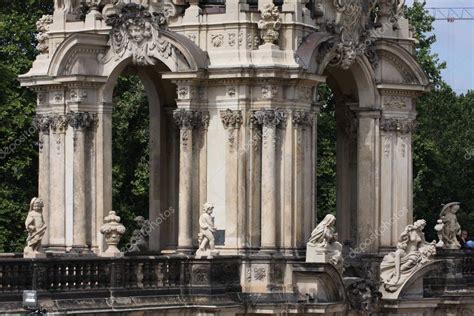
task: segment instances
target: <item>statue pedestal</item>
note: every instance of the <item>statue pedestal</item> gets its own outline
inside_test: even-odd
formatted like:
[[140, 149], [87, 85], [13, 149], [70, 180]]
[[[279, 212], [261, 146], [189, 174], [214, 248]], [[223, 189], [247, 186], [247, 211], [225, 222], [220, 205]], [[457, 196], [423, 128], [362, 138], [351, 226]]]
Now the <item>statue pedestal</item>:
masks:
[[23, 257], [26, 258], [46, 258], [46, 254], [44, 253], [24, 253]]
[[201, 250], [197, 250], [195, 257], [195, 259], [200, 259], [204, 257], [208, 259], [212, 259], [219, 254], [219, 251], [215, 250], [207, 250], [203, 251]]
[[307, 243], [306, 250], [306, 262], [311, 263], [329, 263], [330, 258], [327, 253], [323, 252], [320, 248], [317, 248], [308, 244]]

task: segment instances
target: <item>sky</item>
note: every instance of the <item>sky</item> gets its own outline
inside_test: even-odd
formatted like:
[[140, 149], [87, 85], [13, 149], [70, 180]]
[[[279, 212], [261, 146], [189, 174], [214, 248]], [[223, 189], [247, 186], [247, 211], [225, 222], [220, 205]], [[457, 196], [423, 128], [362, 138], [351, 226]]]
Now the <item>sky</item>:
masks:
[[[440, 61], [446, 61], [447, 67], [442, 73], [443, 79], [458, 93], [464, 93], [468, 90], [474, 90], [474, 20], [458, 20], [453, 23], [449, 23], [445, 20], [436, 20], [433, 25], [437, 41], [432, 47], [433, 51], [439, 55]], [[426, 0], [426, 7], [440, 7], [444, 8], [449, 7], [470, 7], [474, 9], [474, 0]], [[406, 0], [407, 5], [411, 5], [415, 0]]]

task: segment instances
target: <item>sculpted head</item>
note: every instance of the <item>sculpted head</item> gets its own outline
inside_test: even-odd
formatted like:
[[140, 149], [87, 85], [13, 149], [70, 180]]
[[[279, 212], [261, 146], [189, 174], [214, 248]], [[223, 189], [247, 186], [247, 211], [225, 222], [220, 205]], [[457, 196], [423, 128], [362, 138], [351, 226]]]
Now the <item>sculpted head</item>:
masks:
[[456, 214], [457, 212], [460, 208], [460, 203], [458, 202], [452, 202], [443, 206], [442, 210], [440, 214], [440, 216], [443, 216], [449, 213]]
[[42, 212], [42, 211], [44, 204], [43, 200], [37, 197], [36, 197], [32, 199], [30, 203], [30, 211], [33, 211]]
[[130, 19], [131, 20], [128, 20], [126, 24], [126, 28], [130, 41], [131, 41], [137, 44], [140, 44], [145, 40], [151, 37], [151, 25], [148, 23], [142, 20], [142, 21]]
[[134, 221], [136, 222], [138, 226], [143, 226], [145, 222], [145, 218], [142, 216], [138, 216], [136, 217], [135, 217]]
[[321, 222], [324, 226], [329, 227], [334, 226], [336, 222], [336, 218], [335, 216], [331, 214], [327, 214], [323, 220]]
[[203, 213], [211, 214], [213, 211], [214, 207], [215, 206], [211, 203], [208, 202], [203, 205], [203, 210], [202, 208]]

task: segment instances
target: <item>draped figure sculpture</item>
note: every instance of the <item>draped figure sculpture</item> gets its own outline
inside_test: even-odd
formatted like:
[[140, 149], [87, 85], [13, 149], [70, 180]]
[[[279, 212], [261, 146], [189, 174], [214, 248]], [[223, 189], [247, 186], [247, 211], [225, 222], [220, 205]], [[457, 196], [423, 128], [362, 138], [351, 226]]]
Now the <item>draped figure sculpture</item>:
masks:
[[342, 248], [342, 244], [337, 241], [337, 235], [335, 228], [336, 219], [334, 215], [328, 214], [317, 226], [313, 231], [307, 243], [306, 262], [318, 262], [329, 263], [335, 266], [338, 270], [342, 272], [343, 268]]
[[202, 212], [199, 218], [199, 223], [200, 231], [198, 237], [199, 248], [196, 254], [196, 258], [198, 259], [205, 255], [209, 259], [213, 258], [213, 256], [219, 254], [215, 249], [215, 239], [214, 234], [218, 228], [215, 227], [213, 214], [214, 205], [210, 203], [205, 203], [203, 206]]
[[383, 288], [388, 292], [396, 292], [414, 273], [433, 260], [433, 258], [436, 253], [435, 241], [430, 243], [426, 242], [423, 230], [426, 225], [426, 220], [417, 220], [414, 224], [406, 226], [399, 239], [397, 246], [397, 250], [388, 254], [384, 257], [380, 267], [380, 277], [383, 284]]
[[442, 225], [438, 225], [434, 228], [438, 233], [439, 240], [438, 247], [446, 249], [460, 249], [461, 247], [457, 237], [461, 235], [461, 228], [457, 218], [456, 214], [460, 208], [460, 203], [456, 202], [452, 202], [445, 205], [442, 209], [440, 213], [440, 218], [438, 222], [442, 221]]
[[24, 249], [24, 258], [39, 257], [44, 256], [41, 245], [42, 238], [44, 237], [47, 227], [44, 221], [43, 214], [42, 214], [44, 203], [40, 198], [35, 197], [31, 200], [30, 205], [29, 211], [25, 222], [25, 226], [28, 233], [27, 242], [26, 240], [27, 245]]

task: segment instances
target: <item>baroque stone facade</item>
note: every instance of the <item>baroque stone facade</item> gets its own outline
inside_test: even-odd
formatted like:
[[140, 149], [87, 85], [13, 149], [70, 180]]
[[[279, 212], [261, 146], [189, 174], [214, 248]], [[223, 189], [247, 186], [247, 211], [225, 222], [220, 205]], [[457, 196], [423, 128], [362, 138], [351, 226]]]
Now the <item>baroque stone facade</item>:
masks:
[[[328, 82], [335, 93], [337, 134], [337, 229], [341, 243], [356, 246], [365, 245], [363, 251], [372, 254], [397, 245], [398, 238], [412, 219], [412, 173], [411, 136], [415, 128], [416, 98], [428, 89], [429, 81], [414, 58], [414, 42], [408, 23], [401, 13], [403, 1], [391, 0], [283, 1], [281, 5], [268, 0], [250, 1], [226, 1], [225, 5], [192, 0], [116, 1], [58, 1], [52, 17], [44, 17], [38, 22], [40, 54], [29, 72], [20, 77], [21, 84], [38, 92], [36, 125], [39, 132], [39, 194], [44, 201], [43, 214], [48, 229], [41, 241], [46, 253], [62, 254], [72, 252], [86, 255], [107, 253], [106, 240], [113, 247], [119, 235], [104, 238], [100, 229], [105, 221], [113, 222], [112, 187], [112, 129], [113, 91], [118, 75], [132, 71], [140, 76], [148, 96], [150, 116], [150, 193], [148, 217], [151, 223], [170, 207], [177, 210], [147, 235], [148, 252], [179, 258], [193, 255], [205, 238], [199, 224], [200, 208], [208, 201], [215, 205], [214, 237], [218, 260], [240, 256], [240, 290], [250, 294], [299, 294], [313, 304], [326, 298], [332, 303], [319, 311], [336, 310], [343, 313], [346, 308], [340, 271], [325, 263], [300, 264], [312, 230], [318, 222], [316, 181], [317, 165], [317, 120], [321, 104], [316, 94], [319, 83]], [[191, 282], [204, 286], [214, 279], [212, 265], [198, 265], [182, 273], [183, 281], [195, 269]], [[327, 284], [328, 294], [316, 293], [310, 284]], [[374, 234], [387, 222], [391, 223], [384, 234]], [[140, 273], [142, 283], [151, 275]]]

